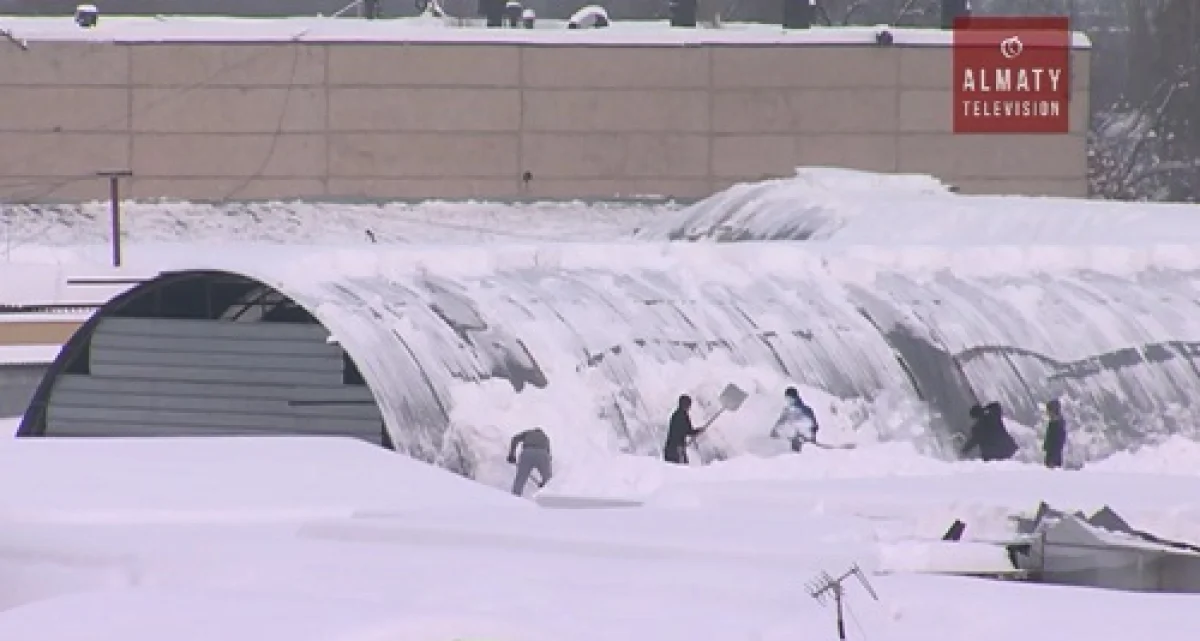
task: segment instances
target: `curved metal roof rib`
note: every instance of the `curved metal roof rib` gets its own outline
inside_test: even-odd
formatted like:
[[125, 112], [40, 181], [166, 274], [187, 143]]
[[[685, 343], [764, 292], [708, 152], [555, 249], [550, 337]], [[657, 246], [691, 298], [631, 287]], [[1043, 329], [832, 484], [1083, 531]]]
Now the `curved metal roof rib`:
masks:
[[[764, 369], [844, 398], [874, 399], [885, 391], [931, 407], [931, 432], [944, 435], [963, 427], [967, 407], [980, 400], [1000, 400], [1015, 420], [1031, 425], [1041, 422], [1040, 404], [1061, 396], [1075, 428], [1085, 431], [1099, 453], [1148, 436], [1195, 431], [1200, 418], [1200, 378], [1194, 356], [1199, 350], [1200, 319], [1185, 311], [1200, 305], [1200, 272], [1179, 267], [1107, 274], [1091, 269], [1095, 250], [1064, 250], [1039, 266], [1039, 253], [997, 255], [983, 250], [944, 250], [936, 265], [923, 250], [872, 248], [862, 251], [812, 245], [740, 243], [721, 246], [648, 244], [408, 248], [401, 252], [323, 251], [284, 247], [251, 257], [224, 257], [144, 283], [105, 306], [96, 318], [122, 313], [187, 277], [229, 281], [211, 314], [231, 318], [248, 297], [278, 293], [318, 321], [344, 349], [373, 393], [395, 449], [470, 476], [484, 445], [450, 427], [462, 385], [498, 384], [515, 395], [534, 388], [589, 396], [578, 399], [579, 412], [608, 415], [621, 448], [646, 453], [657, 451], [663, 427], [658, 400], [645, 397], [647, 382], [667, 379], [676, 363], [713, 370], [710, 377], [724, 381], [730, 367]], [[43, 383], [21, 429], [24, 435], [41, 435], [40, 412], [59, 373], [85, 348], [94, 320], [73, 338]]]

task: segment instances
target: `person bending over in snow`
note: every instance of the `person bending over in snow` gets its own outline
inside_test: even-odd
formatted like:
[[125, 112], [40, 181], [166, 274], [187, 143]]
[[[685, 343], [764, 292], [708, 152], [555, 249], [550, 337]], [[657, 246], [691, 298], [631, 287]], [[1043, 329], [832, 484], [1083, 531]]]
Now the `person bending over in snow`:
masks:
[[1004, 425], [1000, 402], [993, 402], [984, 407], [977, 405], [971, 407], [969, 414], [974, 421], [968, 438], [961, 450], [963, 457], [973, 448], [977, 446], [984, 461], [1009, 460], [1017, 451], [1018, 447]]
[[[525, 486], [533, 470], [537, 470], [540, 476], [539, 486], [544, 486], [550, 479], [552, 475], [552, 463], [549, 437], [541, 428], [537, 427], [517, 434], [512, 438], [507, 459], [508, 463], [515, 464], [517, 468], [512, 489], [513, 495], [523, 496]], [[517, 446], [521, 446], [520, 457], [517, 456]]]
[[1045, 465], [1050, 468], [1059, 468], [1063, 466], [1063, 453], [1066, 443], [1066, 431], [1065, 420], [1062, 415], [1060, 401], [1054, 398], [1045, 404], [1049, 419], [1043, 445], [1045, 456]]
[[805, 442], [815, 442], [819, 426], [814, 411], [801, 399], [796, 388], [788, 387], [785, 391], [785, 406], [770, 433], [771, 438], [785, 437], [789, 439], [792, 451], [799, 452]]
[[688, 465], [687, 446], [688, 439], [703, 433], [703, 428], [697, 429], [693, 428], [689, 413], [693, 400], [687, 395], [681, 395], [678, 400], [677, 409], [671, 414], [664, 450], [664, 460], [672, 463]]

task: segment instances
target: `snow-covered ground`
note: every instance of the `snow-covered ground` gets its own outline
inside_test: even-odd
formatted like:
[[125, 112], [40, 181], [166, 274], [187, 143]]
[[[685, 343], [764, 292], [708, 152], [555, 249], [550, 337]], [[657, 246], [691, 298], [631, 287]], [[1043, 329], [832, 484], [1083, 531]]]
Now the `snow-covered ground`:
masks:
[[[620, 641], [651, 638], [664, 641], [836, 639], [832, 611], [807, 596], [805, 584], [823, 571], [837, 575], [859, 564], [878, 593], [876, 602], [856, 582], [849, 585], [848, 638], [896, 641], [967, 638], [988, 641], [1126, 638], [1126, 631], [1154, 628], [1157, 641], [1191, 640], [1200, 621], [1195, 597], [1125, 593], [935, 576], [930, 569], [984, 570], [1003, 566], [1003, 551], [983, 543], [942, 544], [936, 540], [956, 517], [968, 523], [967, 540], [1005, 540], [1012, 528], [1007, 518], [1049, 499], [1058, 507], [1089, 510], [1109, 503], [1138, 526], [1177, 536], [1200, 537], [1200, 451], [1172, 446], [1102, 469], [1056, 473], [1028, 466], [940, 463], [900, 451], [809, 452], [766, 459], [744, 458], [700, 468], [670, 469], [650, 458], [635, 467], [658, 480], [640, 508], [548, 510], [361, 443], [331, 439], [161, 439], [152, 441], [22, 440], [0, 444], [0, 464], [7, 480], [0, 494], [0, 640], [77, 641], [205, 640], [400, 641], [462, 639]], [[610, 479], [600, 476], [546, 489], [560, 501], [614, 492]]]
[[[128, 259], [159, 248], [158, 254], [213, 251], [213, 245], [241, 245], [247, 253], [255, 246], [288, 244], [339, 246], [446, 243], [529, 243], [570, 241], [667, 240], [808, 240], [833, 244], [947, 246], [1039, 245], [1044, 247], [1189, 243], [1200, 239], [1200, 205], [1151, 204], [1005, 196], [968, 196], [949, 192], [945, 184], [927, 175], [891, 175], [827, 167], [799, 168], [795, 177], [736, 185], [690, 207], [675, 202], [440, 202], [369, 204], [282, 202], [212, 204], [177, 202], [124, 202], [122, 239]], [[0, 205], [0, 263], [105, 264], [110, 258], [109, 204], [97, 202], [78, 205]]]
[[[504, 203], [431, 201], [413, 204], [393, 203], [379, 205], [288, 202], [210, 204], [179, 202], [131, 202], [122, 204], [123, 241], [134, 251], [138, 245], [176, 243], [208, 245], [229, 243], [339, 245], [441, 243], [526, 242], [573, 240], [608, 240], [626, 237], [639, 227], [680, 210], [676, 203], [624, 202], [596, 203], [571, 202]], [[110, 209], [107, 202], [76, 205], [0, 205], [0, 262], [38, 263], [83, 261], [103, 264], [109, 257]]]

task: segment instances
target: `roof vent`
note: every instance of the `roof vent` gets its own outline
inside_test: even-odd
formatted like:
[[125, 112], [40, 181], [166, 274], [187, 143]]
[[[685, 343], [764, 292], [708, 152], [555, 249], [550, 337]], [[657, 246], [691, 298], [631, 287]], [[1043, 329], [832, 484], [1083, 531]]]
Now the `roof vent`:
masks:
[[504, 10], [504, 15], [505, 21], [508, 27], [515, 28], [519, 26], [524, 9], [523, 5], [517, 0], [508, 0], [505, 5]]
[[93, 28], [97, 26], [99, 17], [99, 12], [97, 7], [92, 4], [81, 4], [76, 7], [74, 15], [74, 20], [79, 27], [86, 28]]

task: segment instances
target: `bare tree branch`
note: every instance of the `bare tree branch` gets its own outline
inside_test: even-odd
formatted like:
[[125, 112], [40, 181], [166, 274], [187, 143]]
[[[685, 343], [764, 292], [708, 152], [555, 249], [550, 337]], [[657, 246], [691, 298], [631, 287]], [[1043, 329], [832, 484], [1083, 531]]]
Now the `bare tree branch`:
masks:
[[898, 24], [914, 7], [916, 0], [905, 0], [904, 4], [898, 9], [893, 21], [894, 24]]
[[865, 7], [867, 3], [863, 0], [855, 0], [847, 9], [841, 22], [843, 26], [849, 25], [854, 14]]

